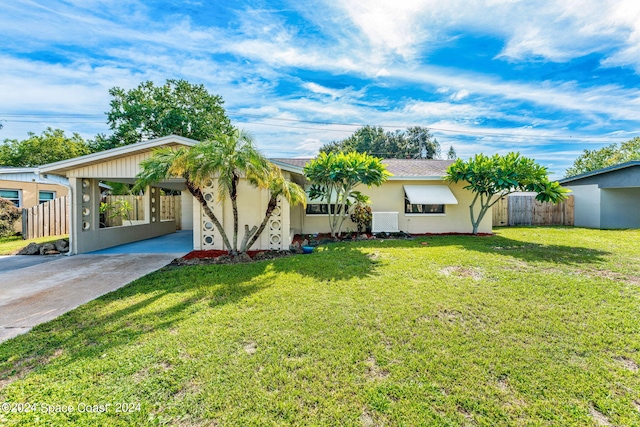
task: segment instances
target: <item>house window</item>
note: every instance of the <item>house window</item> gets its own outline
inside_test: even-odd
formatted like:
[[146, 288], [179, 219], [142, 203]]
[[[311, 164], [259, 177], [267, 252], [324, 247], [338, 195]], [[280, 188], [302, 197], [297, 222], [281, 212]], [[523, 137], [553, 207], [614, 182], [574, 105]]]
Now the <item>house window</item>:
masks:
[[330, 205], [324, 204], [307, 204], [306, 209], [306, 214], [309, 215], [317, 215], [328, 214], [328, 206]]
[[20, 208], [21, 206], [21, 190], [7, 189], [0, 189], [0, 198], [8, 199], [9, 201], [13, 202], [16, 207]]
[[54, 200], [56, 196], [56, 192], [54, 191], [39, 191], [39, 203], [43, 203], [49, 201]]
[[[332, 204], [330, 205], [328, 204], [307, 204], [306, 213], [308, 215], [327, 215], [330, 208], [332, 213], [335, 212], [336, 205]], [[340, 206], [337, 207], [340, 209]]]
[[405, 194], [405, 214], [445, 214], [445, 204], [411, 204], [409, 200]]

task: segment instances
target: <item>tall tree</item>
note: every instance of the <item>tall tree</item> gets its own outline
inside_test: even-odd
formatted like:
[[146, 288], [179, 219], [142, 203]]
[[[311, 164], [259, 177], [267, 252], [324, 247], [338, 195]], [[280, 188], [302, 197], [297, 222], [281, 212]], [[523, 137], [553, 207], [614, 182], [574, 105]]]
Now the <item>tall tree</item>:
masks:
[[[213, 139], [202, 142], [189, 149], [185, 148], [176, 149], [164, 148], [156, 150], [152, 156], [141, 163], [141, 171], [137, 177], [137, 187], [142, 188], [165, 179], [179, 177], [184, 178], [188, 190], [202, 206], [206, 215], [211, 219], [223, 240], [224, 247], [233, 255], [246, 252], [251, 245], [256, 241], [276, 206], [278, 197], [283, 197], [293, 204], [300, 203], [303, 190], [295, 184], [287, 182], [279, 171], [254, 147], [252, 139], [246, 132], [235, 131], [229, 135], [220, 135]], [[250, 183], [259, 188], [263, 188], [270, 192], [270, 201], [261, 227], [245, 227], [246, 234], [241, 247], [237, 247], [238, 233], [238, 208], [237, 203], [238, 187], [241, 177], [246, 177]], [[213, 179], [217, 181], [217, 200], [231, 199], [234, 220], [232, 241], [231, 242], [220, 220], [210, 208], [202, 190], [206, 182]]]
[[[440, 145], [436, 139], [426, 127], [415, 126], [407, 128], [406, 137], [405, 157], [412, 156], [416, 158], [421, 157], [419, 158], [435, 159], [440, 157]], [[417, 148], [419, 155], [417, 156], [413, 155], [413, 154]]]
[[304, 170], [305, 176], [312, 184], [309, 195], [311, 199], [325, 199], [329, 206], [328, 218], [332, 237], [340, 236], [344, 220], [350, 215], [348, 208], [351, 200], [356, 194], [355, 187], [361, 184], [368, 186], [379, 186], [391, 175], [382, 163], [381, 159], [371, 156], [365, 153], [351, 152], [328, 153], [321, 152], [319, 156], [306, 164]]
[[370, 126], [367, 125], [355, 131], [354, 134], [340, 141], [334, 141], [321, 147], [320, 152], [353, 152], [366, 153], [380, 157], [391, 158], [425, 158], [429, 159], [438, 158], [440, 154], [440, 145], [427, 128], [418, 126], [410, 127], [405, 131], [385, 132], [383, 128]]
[[[445, 180], [453, 183], [466, 182], [467, 184], [464, 188], [474, 192], [474, 197], [470, 206], [470, 216], [473, 229], [473, 234], [477, 234], [479, 225], [487, 212], [501, 197], [517, 191], [537, 192], [536, 200], [555, 203], [566, 199], [566, 193], [570, 191], [562, 187], [559, 183], [549, 181], [546, 168], [538, 164], [533, 160], [522, 156], [518, 153], [510, 153], [504, 156], [495, 155], [491, 157], [479, 154], [467, 161], [458, 158], [448, 169]], [[479, 210], [474, 209], [479, 201]]]
[[450, 146], [450, 147], [447, 153], [447, 159], [449, 160], [453, 160], [457, 159], [457, 154], [453, 146]]
[[74, 133], [71, 137], [66, 136], [64, 131], [59, 129], [53, 129], [49, 127], [40, 136], [30, 132], [26, 140], [6, 139], [0, 146], [0, 166], [21, 167], [33, 167], [64, 160], [91, 153], [87, 142], [78, 134]]
[[615, 143], [597, 150], [584, 150], [582, 154], [576, 159], [571, 167], [566, 170], [565, 177], [573, 176], [599, 169], [634, 160], [640, 160], [640, 137], [636, 137], [628, 141], [624, 142], [619, 145]]
[[233, 129], [223, 107], [223, 101], [220, 96], [210, 94], [203, 85], [192, 84], [184, 80], [169, 79], [163, 86], [156, 86], [150, 81], [143, 82], [136, 88], [127, 91], [119, 87], [110, 88], [109, 93], [113, 98], [110, 104], [111, 109], [108, 113], [108, 124], [113, 132], [111, 136], [98, 135], [94, 144], [94, 150], [98, 151], [173, 134], [201, 141], [213, 138], [217, 135], [232, 133]]
[[320, 152], [330, 153], [347, 152], [366, 152], [370, 154], [377, 155], [381, 152], [388, 149], [387, 135], [382, 127], [375, 127], [367, 125], [357, 130], [350, 136], [340, 141], [334, 141], [321, 147]]

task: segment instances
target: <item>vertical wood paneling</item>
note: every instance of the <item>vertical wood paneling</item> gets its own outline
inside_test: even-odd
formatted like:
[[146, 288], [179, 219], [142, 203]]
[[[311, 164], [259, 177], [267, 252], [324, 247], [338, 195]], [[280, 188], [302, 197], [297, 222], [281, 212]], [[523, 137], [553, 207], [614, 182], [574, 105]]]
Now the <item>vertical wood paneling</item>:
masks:
[[43, 203], [28, 209], [23, 209], [23, 238], [27, 239], [68, 234], [69, 230], [68, 196], [64, 196], [59, 198]]
[[160, 201], [160, 220], [175, 220], [177, 229], [181, 229], [181, 222], [182, 216], [181, 207], [181, 196], [178, 195], [174, 196], [168, 195], [170, 196], [161, 196]]
[[38, 221], [37, 219], [38, 224], [39, 234], [42, 236], [49, 235], [48, 232], [48, 223], [46, 229], [45, 228], [45, 221], [44, 204], [40, 204], [36, 207], [38, 207]]
[[505, 196], [500, 198], [492, 208], [493, 222], [493, 226], [504, 226], [508, 225], [508, 197]]
[[574, 197], [569, 195], [567, 200], [556, 205], [546, 202], [540, 202], [535, 199], [535, 195], [511, 195], [502, 199], [508, 199], [505, 201], [501, 200], [493, 206], [493, 226], [539, 225], [543, 226], [550, 225], [559, 225], [570, 226], [574, 225]]

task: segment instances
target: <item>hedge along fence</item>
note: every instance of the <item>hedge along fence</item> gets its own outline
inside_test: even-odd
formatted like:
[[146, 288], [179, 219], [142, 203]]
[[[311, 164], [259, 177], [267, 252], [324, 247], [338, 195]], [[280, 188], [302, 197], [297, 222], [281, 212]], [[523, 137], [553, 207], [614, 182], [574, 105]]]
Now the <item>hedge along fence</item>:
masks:
[[534, 194], [511, 194], [500, 199], [492, 208], [493, 214], [493, 226], [541, 225], [540, 226], [555, 225], [574, 226], [574, 196], [569, 195], [566, 201], [556, 204], [537, 201]]
[[68, 196], [63, 196], [27, 209], [22, 209], [22, 233], [23, 239], [30, 239], [43, 237], [64, 235], [69, 233], [69, 217]]
[[[134, 221], [141, 221], [145, 220], [144, 210], [144, 200], [143, 196], [131, 195], [108, 195], [103, 202], [111, 205], [115, 205], [120, 201], [126, 202], [132, 209], [128, 212], [128, 221], [118, 215], [113, 216], [114, 211], [110, 210], [106, 214], [103, 221], [106, 227], [111, 227], [127, 225], [129, 220]], [[160, 220], [175, 220], [177, 229], [180, 229], [181, 221], [181, 195], [164, 195], [160, 197]]]

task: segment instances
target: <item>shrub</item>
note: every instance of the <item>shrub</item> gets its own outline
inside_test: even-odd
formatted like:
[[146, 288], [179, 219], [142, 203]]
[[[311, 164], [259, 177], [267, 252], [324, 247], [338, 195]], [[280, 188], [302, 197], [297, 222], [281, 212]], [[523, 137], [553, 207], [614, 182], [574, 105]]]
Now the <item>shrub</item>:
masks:
[[7, 237], [15, 234], [14, 223], [20, 218], [21, 214], [21, 210], [16, 207], [12, 202], [6, 199], [0, 198], [0, 237]]
[[372, 216], [372, 211], [370, 207], [364, 204], [358, 203], [353, 207], [353, 210], [350, 216], [351, 221], [357, 224], [358, 232], [361, 233], [371, 226]]

